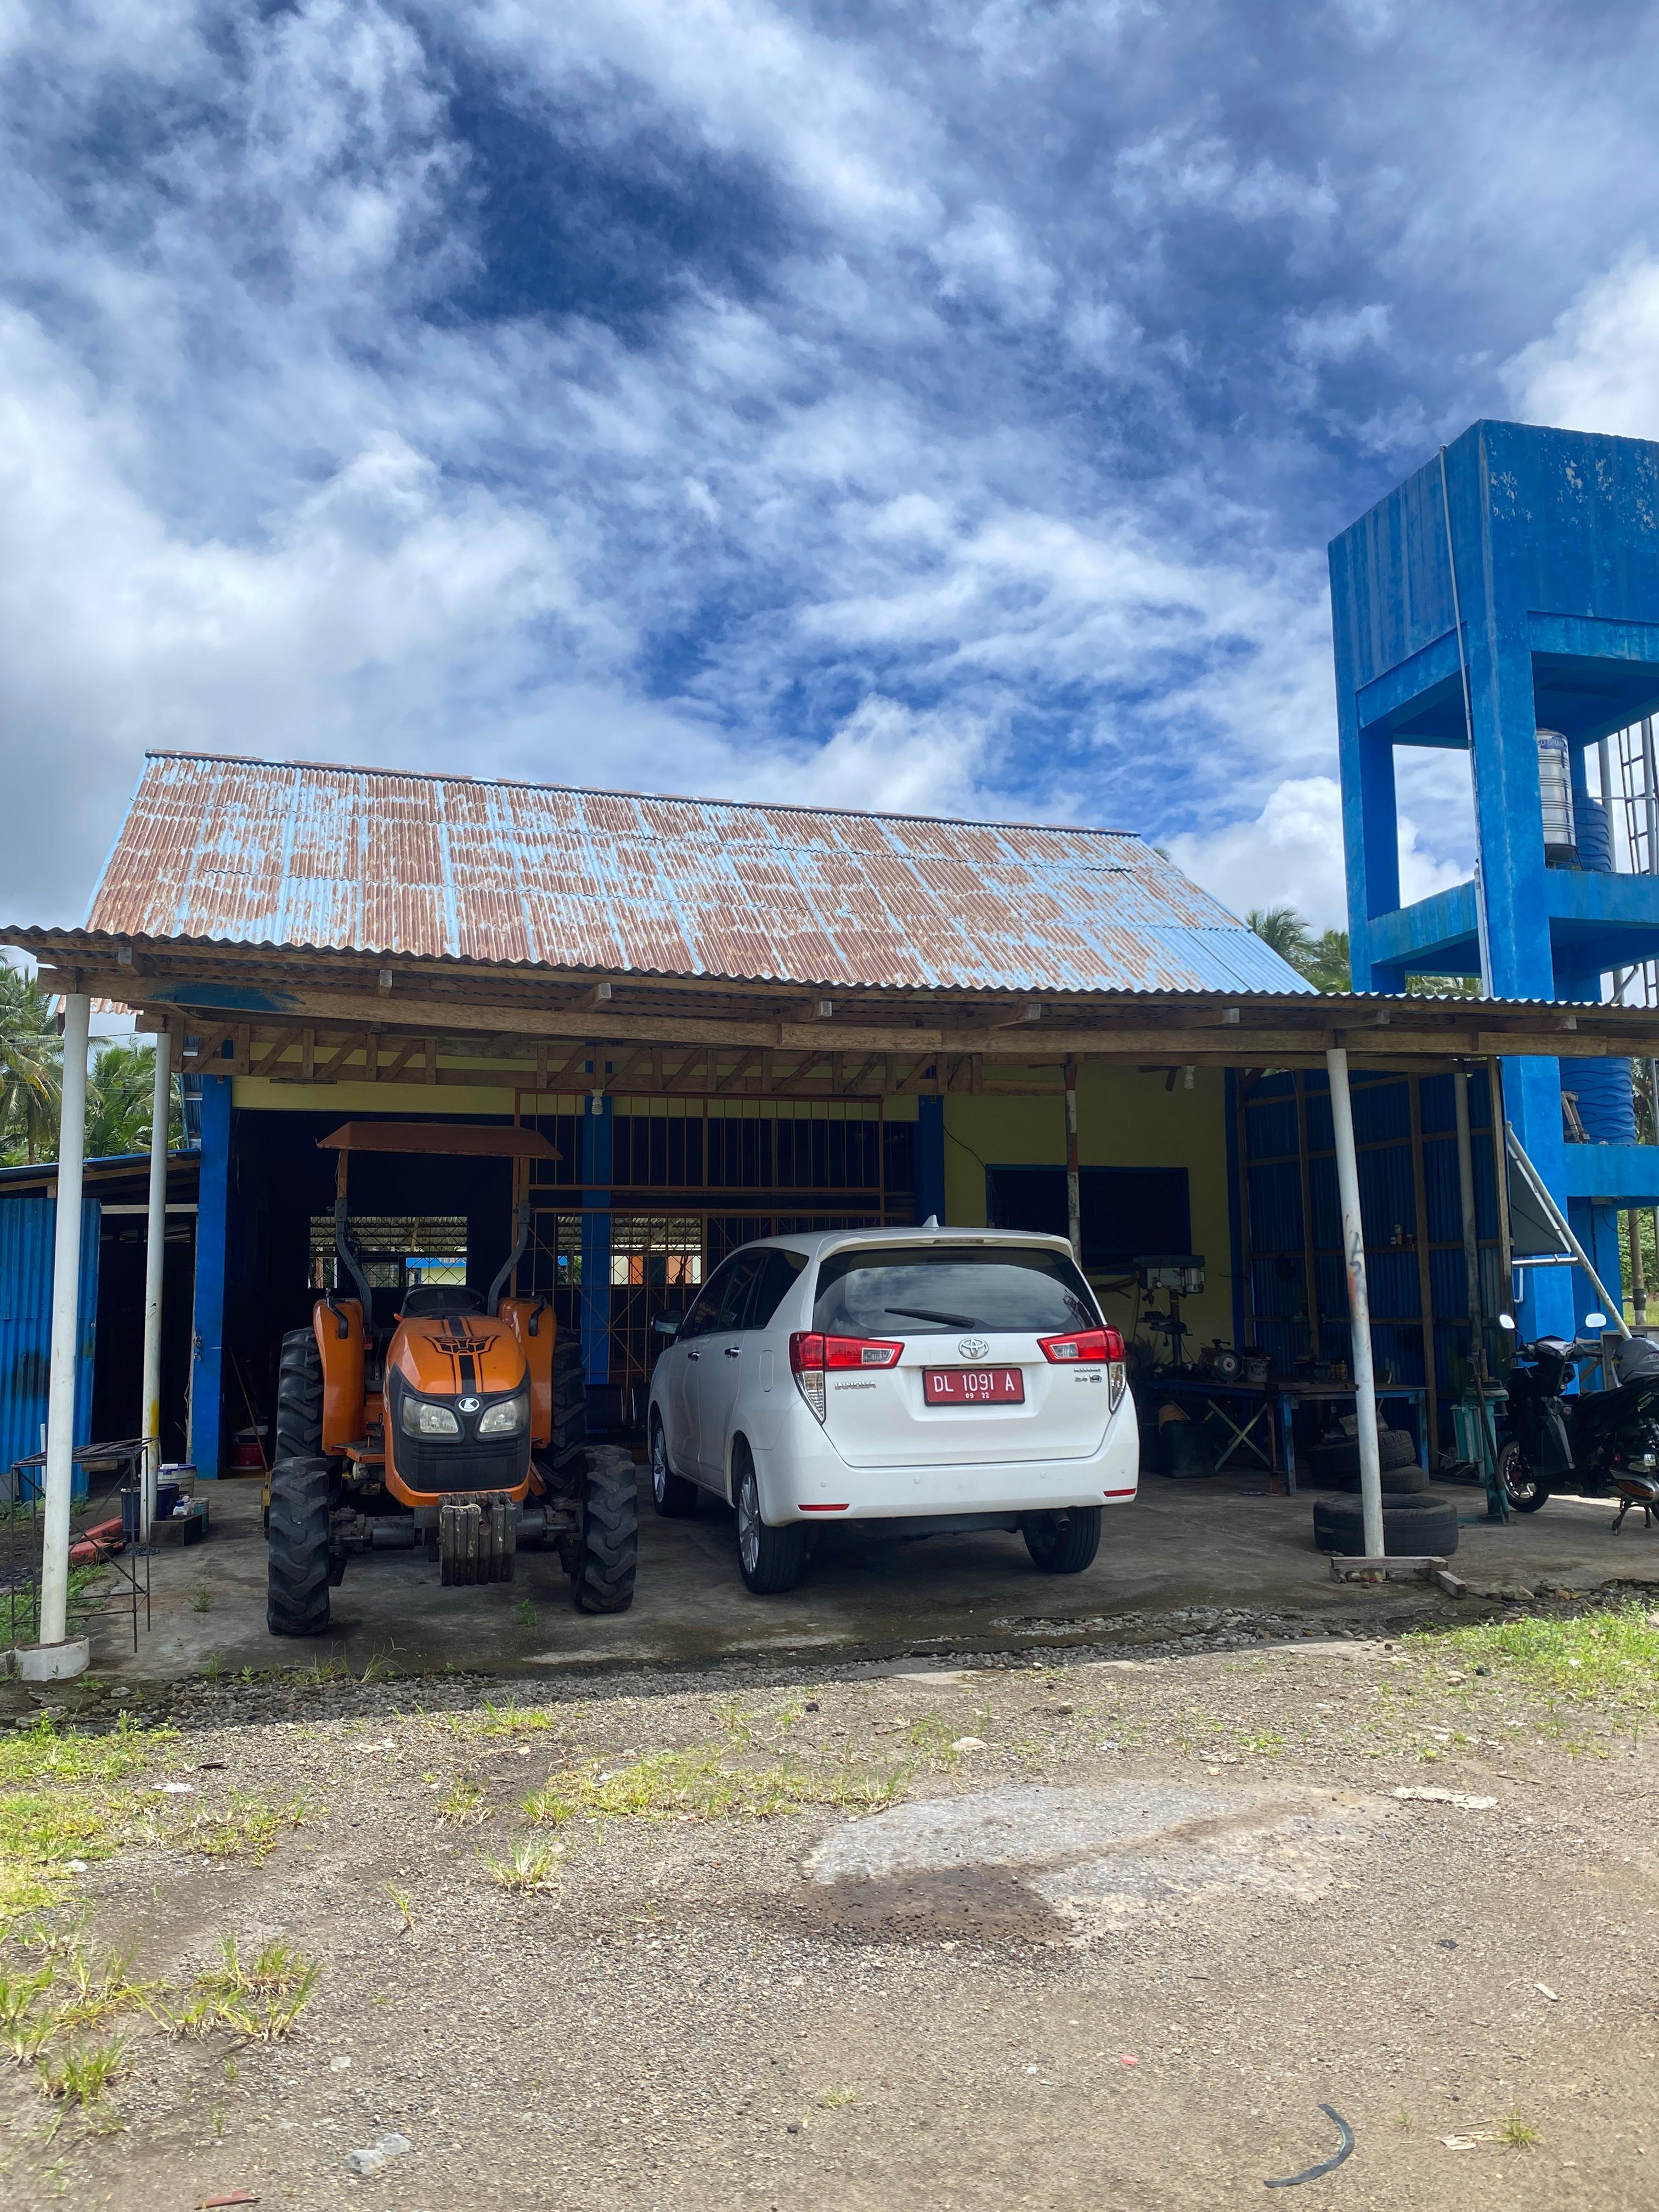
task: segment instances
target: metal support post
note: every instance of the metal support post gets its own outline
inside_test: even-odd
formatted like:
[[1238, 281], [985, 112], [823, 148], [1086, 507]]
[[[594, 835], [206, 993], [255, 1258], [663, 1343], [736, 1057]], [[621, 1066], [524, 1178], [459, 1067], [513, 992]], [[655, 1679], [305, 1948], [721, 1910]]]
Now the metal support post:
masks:
[[52, 1315], [39, 1640], [43, 1646], [61, 1645], [65, 1641], [78, 1337], [82, 1189], [90, 1000], [85, 994], [70, 994], [64, 998], [60, 1128]]
[[1066, 1054], [1065, 1062], [1066, 1168], [1068, 1235], [1079, 1267], [1082, 1266], [1077, 1097], [1077, 1060], [1075, 1054]]
[[1327, 1053], [1350, 1314], [1364, 1552], [1368, 1558], [1382, 1558], [1384, 1549], [1376, 1396], [1362, 1216], [1346, 1052], [1334, 1048]]
[[1507, 1499], [1498, 1480], [1495, 1437], [1487, 1394], [1486, 1354], [1480, 1273], [1478, 1231], [1467, 1074], [1461, 1071], [1454, 1073], [1453, 1079], [1467, 1305], [1470, 1334], [1470, 1364], [1480, 1409], [1482, 1468], [1486, 1492], [1488, 1518], [1502, 1521], [1509, 1519]]
[[1631, 1293], [1634, 1322], [1639, 1326], [1645, 1326], [1647, 1318], [1647, 1294], [1642, 1237], [1642, 1218], [1640, 1209], [1633, 1207], [1628, 1210], [1626, 1218], [1630, 1253]]
[[141, 1492], [141, 1541], [149, 1543], [161, 1454], [161, 1332], [167, 1176], [167, 1145], [171, 1099], [171, 1037], [165, 1030], [155, 1036], [147, 1232], [145, 1295], [142, 1374], [142, 1433], [146, 1442]]

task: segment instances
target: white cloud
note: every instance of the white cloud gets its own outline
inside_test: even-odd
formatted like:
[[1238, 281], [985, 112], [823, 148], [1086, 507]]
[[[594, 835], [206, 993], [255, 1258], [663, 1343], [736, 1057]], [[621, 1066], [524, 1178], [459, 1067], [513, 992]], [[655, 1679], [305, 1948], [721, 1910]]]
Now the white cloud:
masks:
[[1610, 270], [1587, 284], [1555, 322], [1548, 336], [1532, 342], [1504, 366], [1502, 376], [1519, 418], [1565, 428], [1652, 439], [1659, 436], [1659, 258], [1643, 246], [1631, 249]]
[[[1317, 929], [1347, 927], [1340, 785], [1328, 776], [1286, 780], [1273, 791], [1258, 817], [1206, 834], [1181, 836], [1169, 842], [1172, 856], [1183, 870], [1235, 913], [1289, 905]], [[1421, 848], [1418, 823], [1402, 812], [1399, 824], [1402, 902], [1408, 904], [1468, 878], [1468, 866], [1436, 858]]]

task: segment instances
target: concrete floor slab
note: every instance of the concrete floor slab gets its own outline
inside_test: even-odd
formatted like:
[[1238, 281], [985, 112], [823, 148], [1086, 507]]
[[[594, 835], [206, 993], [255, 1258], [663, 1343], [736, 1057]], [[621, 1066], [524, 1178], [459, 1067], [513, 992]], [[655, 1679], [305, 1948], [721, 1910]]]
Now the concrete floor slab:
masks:
[[[825, 1532], [798, 1589], [781, 1597], [754, 1598], [739, 1581], [730, 1513], [708, 1505], [689, 1522], [658, 1518], [641, 1469], [640, 1570], [634, 1607], [614, 1618], [578, 1614], [555, 1555], [521, 1552], [513, 1584], [446, 1589], [420, 1554], [393, 1552], [355, 1558], [335, 1598], [331, 1634], [313, 1642], [272, 1638], [264, 1626], [265, 1557], [256, 1484], [224, 1481], [211, 1488], [213, 1532], [204, 1545], [155, 1558], [151, 1625], [135, 1655], [112, 1627], [94, 1632], [94, 1668], [137, 1679], [317, 1665], [405, 1674], [481, 1671], [528, 1675], [617, 1666], [701, 1666], [744, 1656], [757, 1661], [928, 1658], [1058, 1644], [1262, 1633], [1262, 1616], [1291, 1616], [1300, 1631], [1391, 1621], [1413, 1607], [1441, 1613], [1456, 1601], [1417, 1584], [1340, 1585], [1310, 1541], [1311, 1496], [1270, 1497], [1226, 1476], [1200, 1484], [1149, 1478], [1137, 1502], [1109, 1514], [1097, 1560], [1081, 1576], [1054, 1578], [1036, 1571], [1018, 1536], [979, 1534], [888, 1545], [861, 1539], [853, 1528]], [[1613, 1508], [1601, 1502], [1556, 1498], [1535, 1516], [1464, 1526], [1455, 1565], [1474, 1591], [1593, 1589], [1620, 1576], [1659, 1583], [1659, 1530], [1611, 1533]], [[1453, 1492], [1471, 1517], [1483, 1512], [1480, 1492]]]

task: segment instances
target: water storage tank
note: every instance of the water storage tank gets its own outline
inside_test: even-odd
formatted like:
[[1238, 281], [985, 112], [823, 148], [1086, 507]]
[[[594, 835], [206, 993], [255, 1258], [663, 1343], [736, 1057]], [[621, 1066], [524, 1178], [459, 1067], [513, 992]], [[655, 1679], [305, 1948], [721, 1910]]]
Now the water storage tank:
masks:
[[1547, 865], [1572, 864], [1577, 856], [1577, 849], [1568, 743], [1564, 733], [1540, 727], [1536, 732], [1540, 790]]

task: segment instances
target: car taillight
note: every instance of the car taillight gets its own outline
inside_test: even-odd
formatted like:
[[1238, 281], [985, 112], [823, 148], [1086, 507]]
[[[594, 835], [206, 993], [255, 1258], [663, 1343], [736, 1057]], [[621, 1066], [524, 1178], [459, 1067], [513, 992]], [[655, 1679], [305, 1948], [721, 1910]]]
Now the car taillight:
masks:
[[827, 1407], [824, 1370], [894, 1367], [903, 1352], [903, 1341], [869, 1340], [810, 1332], [793, 1332], [789, 1340], [790, 1367], [804, 1399], [820, 1423], [825, 1419]]
[[1040, 1347], [1049, 1363], [1062, 1365], [1106, 1365], [1107, 1373], [1109, 1413], [1115, 1412], [1127, 1388], [1123, 1340], [1118, 1329], [1108, 1326], [1098, 1328], [1084, 1330], [1039, 1340]]

